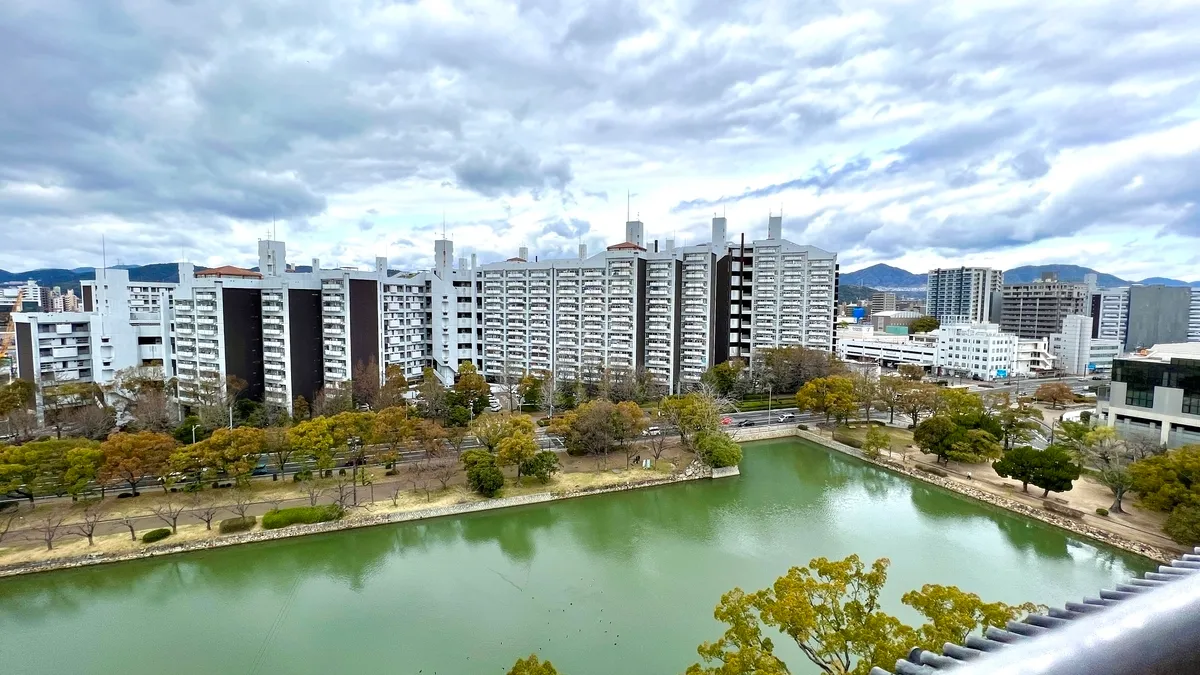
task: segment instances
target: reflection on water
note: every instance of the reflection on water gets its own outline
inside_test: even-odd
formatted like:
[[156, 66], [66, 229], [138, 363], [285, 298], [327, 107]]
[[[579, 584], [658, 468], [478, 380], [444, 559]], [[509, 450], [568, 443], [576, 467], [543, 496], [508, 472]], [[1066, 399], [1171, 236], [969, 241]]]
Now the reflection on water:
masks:
[[[227, 670], [230, 663], [256, 663], [259, 672], [324, 673], [352, 668], [397, 672], [496, 672], [519, 655], [539, 650], [572, 675], [611, 673], [610, 663], [624, 663], [626, 672], [681, 672], [694, 657], [696, 644], [720, 634], [710, 614], [721, 593], [732, 587], [760, 588], [790, 567], [818, 556], [889, 556], [893, 562], [886, 601], [895, 612], [900, 592], [934, 582], [959, 584], [990, 599], [1055, 603], [1092, 593], [1114, 580], [1151, 567], [1147, 561], [1070, 538], [1064, 533], [802, 442], [748, 444], [741, 476], [414, 523], [409, 523], [0, 581], [0, 650], [7, 673], [206, 673]], [[63, 636], [87, 634], [89, 649], [58, 649]], [[220, 644], [222, 649], [182, 649], [180, 635], [191, 644]], [[130, 636], [137, 635], [137, 658], [129, 659]]]

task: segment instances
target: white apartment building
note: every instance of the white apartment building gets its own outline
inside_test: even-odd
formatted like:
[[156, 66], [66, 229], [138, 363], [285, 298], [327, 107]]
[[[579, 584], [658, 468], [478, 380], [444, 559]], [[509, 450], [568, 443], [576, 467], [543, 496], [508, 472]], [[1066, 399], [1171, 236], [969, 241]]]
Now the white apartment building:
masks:
[[1069, 315], [1063, 318], [1063, 332], [1050, 335], [1051, 350], [1055, 358], [1055, 366], [1065, 373], [1079, 375], [1111, 371], [1113, 358], [1120, 354], [1121, 341], [1117, 339], [1091, 338], [1093, 317], [1078, 315]]
[[945, 323], [952, 319], [975, 323], [998, 322], [1003, 284], [1003, 272], [992, 268], [974, 267], [962, 267], [949, 269], [934, 269], [928, 273], [926, 313]]
[[1049, 338], [1019, 338], [1017, 344], [1014, 360], [1008, 372], [1018, 374], [1031, 375], [1040, 372], [1048, 372], [1053, 370], [1055, 366], [1055, 359], [1049, 343]]
[[1129, 316], [1129, 297], [1128, 286], [1118, 288], [1102, 289], [1093, 294], [1092, 300], [1095, 325], [1094, 337], [1102, 339], [1124, 342]]
[[941, 326], [937, 332], [937, 352], [936, 367], [939, 374], [967, 377], [988, 381], [1008, 376], [1008, 372], [1016, 362], [1018, 337], [1000, 332], [999, 324], [991, 323], [977, 324], [953, 324]]

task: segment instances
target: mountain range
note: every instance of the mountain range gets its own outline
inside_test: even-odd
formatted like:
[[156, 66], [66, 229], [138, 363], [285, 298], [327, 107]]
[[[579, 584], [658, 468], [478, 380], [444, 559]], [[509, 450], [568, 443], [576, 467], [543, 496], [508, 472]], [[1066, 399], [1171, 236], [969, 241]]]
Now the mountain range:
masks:
[[[1200, 286], [1200, 281], [1191, 282], [1161, 277], [1155, 277], [1139, 280], [1127, 280], [1086, 267], [1064, 264], [1049, 264], [1018, 267], [1004, 271], [1004, 282], [1009, 283], [1026, 283], [1039, 280], [1044, 272], [1056, 272], [1061, 282], [1083, 282], [1085, 274], [1094, 273], [1098, 276], [1097, 282], [1099, 287], [1114, 287], [1135, 284], [1159, 284], [1169, 286]], [[928, 274], [915, 274], [899, 268], [880, 263], [852, 272], [841, 274], [839, 282], [842, 287], [864, 286], [881, 290], [913, 291], [924, 290], [927, 284]]]

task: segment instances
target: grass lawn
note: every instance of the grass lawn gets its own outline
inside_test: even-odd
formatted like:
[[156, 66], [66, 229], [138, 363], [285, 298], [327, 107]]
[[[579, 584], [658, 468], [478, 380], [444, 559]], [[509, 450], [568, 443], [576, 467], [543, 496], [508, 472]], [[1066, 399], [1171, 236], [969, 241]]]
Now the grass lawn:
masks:
[[[897, 452], [901, 451], [908, 446], [913, 444], [913, 434], [912, 430], [890, 427], [883, 427], [884, 431], [891, 437], [891, 450]], [[865, 439], [869, 427], [865, 424], [853, 424], [853, 428], [840, 426], [836, 432], [837, 436], [847, 436], [856, 440], [861, 444]]]

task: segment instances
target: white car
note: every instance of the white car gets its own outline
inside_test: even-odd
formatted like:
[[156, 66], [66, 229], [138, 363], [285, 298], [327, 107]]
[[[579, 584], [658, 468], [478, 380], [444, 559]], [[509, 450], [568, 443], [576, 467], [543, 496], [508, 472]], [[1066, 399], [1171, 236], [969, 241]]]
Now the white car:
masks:
[[777, 421], [781, 423], [785, 422], [794, 421], [795, 419], [795, 415], [791, 413], [783, 413], [778, 416]]
[[661, 427], [653, 426], [648, 428], [643, 431], [643, 435], [650, 436], [658, 436], [662, 434]]

